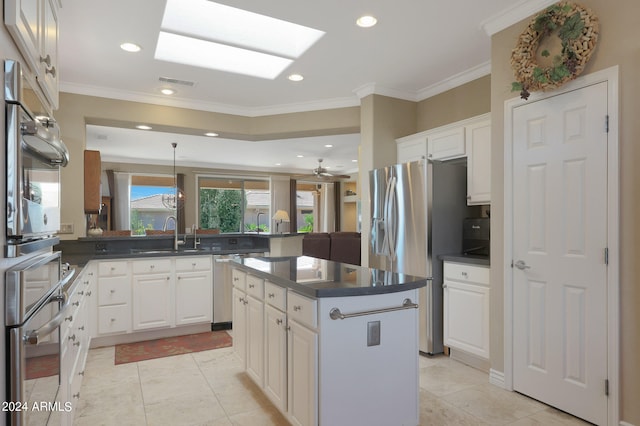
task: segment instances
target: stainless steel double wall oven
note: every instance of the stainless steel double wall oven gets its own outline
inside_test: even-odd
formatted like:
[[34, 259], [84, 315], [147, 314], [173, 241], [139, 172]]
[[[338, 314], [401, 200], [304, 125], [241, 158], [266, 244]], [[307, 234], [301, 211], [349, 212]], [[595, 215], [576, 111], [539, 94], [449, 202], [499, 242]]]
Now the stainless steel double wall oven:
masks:
[[3, 256], [19, 258], [13, 266], [5, 271], [5, 302], [6, 386], [3, 407], [8, 425], [35, 425], [60, 424], [60, 412], [66, 408], [66, 401], [59, 401], [61, 378], [61, 355], [60, 326], [67, 316], [68, 302], [66, 288], [72, 280], [73, 272], [66, 272], [62, 269], [60, 252], [54, 252], [52, 247], [60, 241], [56, 235], [60, 226], [60, 169], [70, 160], [67, 149], [60, 139], [59, 129], [48, 108], [44, 106], [32, 76], [22, 70], [19, 61], [4, 60], [4, 89], [6, 128], [6, 196], [5, 200], [6, 222], [6, 243]]

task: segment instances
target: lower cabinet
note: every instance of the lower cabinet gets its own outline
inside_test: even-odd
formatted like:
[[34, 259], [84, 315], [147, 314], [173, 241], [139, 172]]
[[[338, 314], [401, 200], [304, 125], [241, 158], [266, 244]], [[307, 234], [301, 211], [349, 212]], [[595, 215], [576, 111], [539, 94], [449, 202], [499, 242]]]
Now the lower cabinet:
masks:
[[265, 330], [265, 338], [264, 363], [265, 367], [264, 376], [264, 390], [267, 396], [272, 402], [281, 412], [286, 413], [287, 409], [287, 327], [286, 313], [269, 305], [266, 305], [264, 314]]
[[305, 426], [318, 425], [318, 400], [317, 396], [318, 386], [317, 356], [318, 352], [318, 334], [295, 321], [289, 319], [288, 326], [288, 340], [287, 363], [288, 385], [288, 411], [289, 419], [294, 425]]
[[444, 344], [453, 349], [458, 349], [485, 359], [489, 359], [489, 324], [490, 302], [489, 267], [450, 262], [444, 262], [444, 280], [443, 284], [444, 290]]
[[172, 324], [172, 302], [173, 284], [171, 280], [170, 272], [165, 274], [133, 275], [133, 330], [141, 330], [165, 327], [170, 327]]
[[71, 426], [76, 409], [81, 397], [80, 390], [87, 356], [91, 339], [91, 318], [88, 312], [93, 298], [95, 298], [95, 274], [93, 264], [89, 263], [83, 270], [76, 279], [72, 287], [72, 293], [68, 295], [70, 299], [71, 308], [65, 317], [61, 326], [61, 363], [61, 379], [59, 395], [59, 400], [62, 406], [71, 403], [71, 410], [62, 412], [61, 424]]
[[213, 306], [212, 292], [213, 286], [211, 256], [164, 257], [110, 261], [99, 261], [98, 266], [98, 297], [94, 306], [96, 318], [95, 337], [103, 337], [150, 330], [160, 330], [183, 326], [211, 323]]
[[317, 313], [316, 301], [286, 290], [287, 289], [234, 268], [232, 272], [233, 290], [233, 343], [234, 351], [243, 364], [245, 370], [255, 383], [260, 386], [271, 401], [294, 425], [315, 426], [318, 422], [317, 406], [318, 402], [317, 356], [318, 352]]

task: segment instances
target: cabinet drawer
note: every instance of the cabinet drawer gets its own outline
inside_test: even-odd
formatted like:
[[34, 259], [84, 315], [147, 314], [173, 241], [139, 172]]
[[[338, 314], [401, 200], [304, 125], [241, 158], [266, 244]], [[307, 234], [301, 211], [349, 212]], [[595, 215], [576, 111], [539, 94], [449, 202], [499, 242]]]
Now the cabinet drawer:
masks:
[[129, 280], [123, 277], [113, 277], [109, 278], [101, 278], [98, 284], [98, 305], [101, 306], [128, 303], [130, 296], [131, 286]]
[[247, 274], [244, 272], [237, 269], [232, 269], [232, 280], [233, 286], [239, 289], [244, 292], [246, 289], [246, 280]]
[[477, 283], [478, 284], [489, 285], [489, 269], [488, 267], [465, 264], [457, 263], [444, 262], [444, 276], [445, 280], [452, 280]]
[[312, 328], [317, 328], [317, 300], [307, 298], [294, 292], [289, 291], [287, 297], [287, 313], [290, 318]]
[[119, 333], [128, 332], [131, 322], [130, 305], [103, 306], [98, 308], [98, 334]]
[[117, 262], [100, 262], [98, 266], [98, 273], [100, 277], [119, 276], [127, 274], [127, 261], [119, 261]]
[[248, 294], [260, 300], [264, 300], [264, 280], [260, 278], [256, 277], [252, 275], [246, 275], [246, 290]]
[[285, 288], [272, 283], [268, 281], [265, 281], [265, 299], [268, 304], [282, 311], [286, 311], [286, 290]]
[[171, 271], [171, 259], [165, 258], [158, 258], [154, 259], [142, 260], [137, 260], [132, 262], [132, 266], [133, 274], [163, 273]]
[[197, 256], [199, 257], [176, 258], [176, 272], [187, 272], [199, 270], [207, 270], [211, 269], [211, 258], [208, 256]]

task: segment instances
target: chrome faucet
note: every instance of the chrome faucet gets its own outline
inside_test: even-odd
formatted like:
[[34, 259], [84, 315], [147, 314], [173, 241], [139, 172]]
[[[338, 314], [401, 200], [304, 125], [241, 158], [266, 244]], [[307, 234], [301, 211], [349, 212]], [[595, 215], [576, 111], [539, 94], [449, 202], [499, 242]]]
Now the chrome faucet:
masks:
[[172, 215], [169, 215], [165, 220], [163, 227], [163, 231], [167, 231], [167, 226], [170, 219], [173, 219], [175, 225], [174, 228], [174, 245], [173, 249], [176, 251], [178, 250], [178, 246], [184, 244], [184, 241], [178, 241], [178, 226], [177, 217]]
[[193, 249], [197, 249], [197, 247], [200, 243], [200, 240], [198, 240], [197, 235], [197, 228], [195, 224], [194, 223], [192, 227], [193, 231], [193, 238], [194, 240]]
[[264, 215], [264, 213], [259, 211], [258, 210], [256, 219], [257, 225], [257, 232], [259, 235], [260, 231], [260, 224], [259, 219], [261, 215]]

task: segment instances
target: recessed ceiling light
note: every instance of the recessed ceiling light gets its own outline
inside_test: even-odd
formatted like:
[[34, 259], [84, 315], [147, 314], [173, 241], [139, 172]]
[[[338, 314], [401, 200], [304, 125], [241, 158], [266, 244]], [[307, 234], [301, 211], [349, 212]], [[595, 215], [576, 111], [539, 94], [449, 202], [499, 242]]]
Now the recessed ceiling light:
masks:
[[175, 92], [175, 90], [168, 88], [163, 88], [162, 90], [161, 88], [161, 93], [165, 95], [173, 95]]
[[137, 125], [136, 128], [142, 130], [151, 130], [152, 128], [151, 126], [145, 125]]
[[303, 80], [305, 78], [300, 74], [292, 74], [288, 76], [288, 79], [291, 81], [298, 82]]
[[134, 43], [129, 42], [125, 42], [120, 45], [120, 48], [128, 52], [135, 53], [141, 51], [141, 47], [138, 45]]
[[327, 148], [331, 148], [334, 146], [331, 144], [325, 144], [324, 146]]
[[275, 163], [275, 166], [281, 166], [281, 163]]
[[297, 158], [304, 158], [304, 156], [302, 155], [297, 155]]
[[377, 20], [375, 17], [368, 15], [367, 15], [359, 17], [356, 22], [358, 26], [365, 28], [368, 28], [373, 26], [377, 24]]
[[205, 133], [205, 136], [214, 137], [220, 136], [218, 135], [220, 134], [213, 132], [209, 132]]
[[357, 163], [359, 161], [357, 159], [353, 159], [351, 160], [353, 163]]

